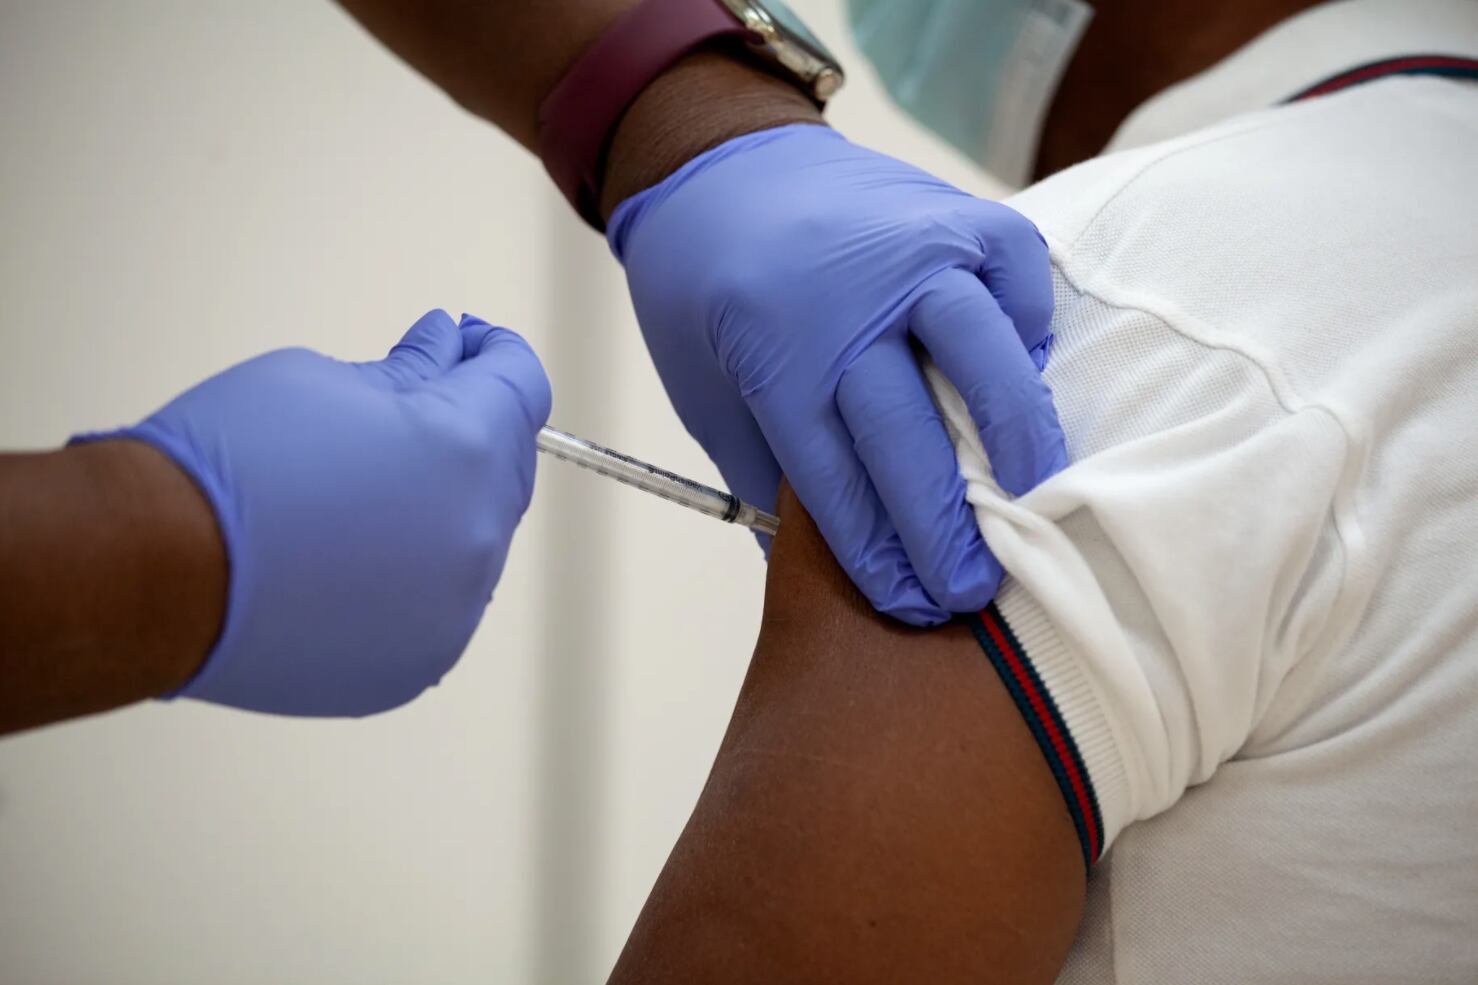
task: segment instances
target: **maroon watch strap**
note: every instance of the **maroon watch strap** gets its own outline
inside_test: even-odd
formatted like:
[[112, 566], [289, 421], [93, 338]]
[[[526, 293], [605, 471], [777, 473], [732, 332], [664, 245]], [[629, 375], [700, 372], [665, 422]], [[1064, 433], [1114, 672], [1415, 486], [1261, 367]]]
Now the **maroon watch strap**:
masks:
[[713, 38], [734, 35], [758, 41], [718, 0], [643, 0], [614, 23], [585, 52], [541, 104], [539, 114], [538, 153], [556, 185], [585, 221], [600, 231], [605, 227], [599, 211], [600, 185], [605, 153], [620, 117], [646, 86], [687, 52]]

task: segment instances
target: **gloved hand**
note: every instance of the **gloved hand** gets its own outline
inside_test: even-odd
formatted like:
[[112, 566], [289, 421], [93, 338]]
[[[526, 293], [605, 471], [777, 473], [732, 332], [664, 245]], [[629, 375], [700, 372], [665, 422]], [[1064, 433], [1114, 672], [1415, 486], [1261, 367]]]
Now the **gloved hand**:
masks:
[[261, 711], [300, 715], [363, 715], [402, 705], [436, 682], [455, 664], [483, 613], [501, 572], [515, 526], [530, 503], [535, 467], [535, 434], [550, 414], [550, 386], [536, 355], [518, 335], [466, 315], [458, 324], [439, 309], [423, 316], [381, 362], [345, 363], [302, 349], [281, 350], [247, 361], [191, 389], [133, 429], [83, 438], [130, 437], [151, 443], [169, 456], [199, 484], [215, 510], [229, 558], [230, 584], [223, 632], [203, 667], [180, 693], [203, 700]]
[[690, 433], [708, 450], [734, 494], [772, 511], [783, 470], [851, 578], [878, 609], [918, 625], [937, 624], [952, 612], [982, 609], [995, 594], [1002, 572], [980, 537], [945, 429], [924, 383], [912, 345], [921, 345], [966, 398], [1001, 486], [1017, 495], [1066, 465], [1066, 449], [1049, 390], [1039, 374], [1049, 337], [1052, 297], [1048, 252], [1033, 224], [1007, 207], [972, 197], [913, 167], [852, 144], [829, 127], [794, 125], [741, 136], [697, 157], [664, 181], [621, 203], [607, 227], [610, 246], [624, 264], [638, 319], [667, 393]]

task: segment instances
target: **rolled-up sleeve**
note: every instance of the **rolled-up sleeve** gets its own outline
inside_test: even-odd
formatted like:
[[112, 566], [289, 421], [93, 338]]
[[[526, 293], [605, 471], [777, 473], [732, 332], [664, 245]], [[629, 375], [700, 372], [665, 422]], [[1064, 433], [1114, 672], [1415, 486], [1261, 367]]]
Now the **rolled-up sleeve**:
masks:
[[[933, 365], [925, 370], [957, 452], [961, 471], [985, 541], [1009, 574], [995, 603], [969, 622], [1027, 721], [1059, 783], [1089, 862], [1100, 856], [1128, 824], [1169, 809], [1190, 786], [1206, 781], [1243, 747], [1298, 664], [1348, 630], [1332, 617], [1341, 594], [1350, 532], [1339, 524], [1340, 505], [1352, 471], [1350, 443], [1336, 416], [1320, 406], [1289, 406], [1252, 362], [1216, 354], [1215, 385], [1177, 396], [1179, 411], [1146, 427], [1135, 426], [1135, 400], [1143, 403], [1145, 420], [1159, 415], [1154, 379], [1137, 377], [1132, 353], [1114, 353], [1111, 338], [1096, 355], [1090, 341], [1077, 356], [1122, 364], [1105, 368], [1124, 392], [1109, 398], [1118, 416], [1112, 441], [1100, 438], [1068, 469], [1016, 500], [995, 485], [978, 434], [961, 397]], [[1064, 414], [1071, 445], [1075, 420]]]

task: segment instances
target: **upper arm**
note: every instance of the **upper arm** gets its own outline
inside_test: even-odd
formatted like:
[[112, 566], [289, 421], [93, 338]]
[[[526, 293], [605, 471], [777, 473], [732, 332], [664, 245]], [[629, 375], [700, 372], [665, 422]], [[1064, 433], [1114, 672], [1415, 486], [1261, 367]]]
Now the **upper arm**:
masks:
[[699, 803], [656, 885], [614, 974], [614, 981], [1050, 982], [1055, 978], [1074, 935], [1086, 889], [1082, 849], [1058, 785], [1024, 720], [976, 640], [961, 624], [930, 632], [907, 629], [874, 613], [849, 582], [788, 490], [781, 497], [782, 528], [772, 556], [763, 629], [733, 719]]

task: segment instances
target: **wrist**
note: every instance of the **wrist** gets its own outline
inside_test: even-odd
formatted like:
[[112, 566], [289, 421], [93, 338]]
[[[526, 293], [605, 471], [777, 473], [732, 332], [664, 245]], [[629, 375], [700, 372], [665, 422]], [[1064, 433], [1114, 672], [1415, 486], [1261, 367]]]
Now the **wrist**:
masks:
[[123, 650], [133, 652], [141, 697], [163, 695], [179, 689], [195, 674], [213, 646], [223, 624], [229, 575], [226, 552], [213, 508], [191, 478], [163, 452], [142, 440], [110, 439], [73, 446], [61, 454], [71, 456], [91, 487], [88, 495], [95, 503], [110, 558], [98, 573], [111, 583], [112, 604], [104, 607], [112, 626], [102, 637]]
[[797, 123], [825, 125], [820, 109], [796, 85], [766, 70], [726, 44], [698, 49], [678, 61], [644, 89], [622, 117], [611, 138], [605, 166], [600, 211], [605, 220], [623, 200], [663, 180], [693, 158], [736, 137], [761, 130]]
[[94, 440], [52, 452], [0, 456], [0, 674], [0, 734], [106, 710], [176, 690], [189, 680], [213, 644], [225, 608], [226, 560], [212, 510], [190, 480], [164, 454], [136, 441]]

